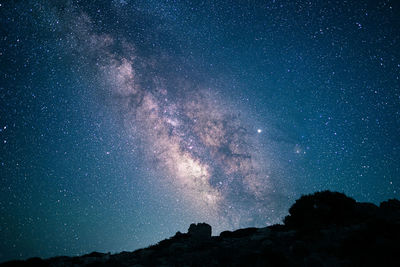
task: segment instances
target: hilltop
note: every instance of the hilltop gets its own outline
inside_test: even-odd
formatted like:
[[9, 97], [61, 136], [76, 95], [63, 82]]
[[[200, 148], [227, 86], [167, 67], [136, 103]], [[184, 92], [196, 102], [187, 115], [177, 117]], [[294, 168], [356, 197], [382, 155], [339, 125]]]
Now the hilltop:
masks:
[[326, 191], [300, 197], [289, 210], [289, 214], [284, 220], [283, 224], [260, 228], [248, 228], [223, 232], [218, 236], [211, 236], [211, 226], [205, 223], [191, 224], [187, 233], [177, 232], [173, 237], [161, 241], [155, 245], [132, 252], [124, 252], [114, 255], [95, 252], [77, 257], [58, 257], [47, 259], [34, 258], [23, 261], [12, 261], [0, 265], [1, 267], [10, 266], [396, 266], [400, 261], [400, 255], [398, 251], [398, 240], [400, 240], [400, 200], [393, 199], [383, 202], [378, 206], [371, 203], [360, 203], [341, 193]]

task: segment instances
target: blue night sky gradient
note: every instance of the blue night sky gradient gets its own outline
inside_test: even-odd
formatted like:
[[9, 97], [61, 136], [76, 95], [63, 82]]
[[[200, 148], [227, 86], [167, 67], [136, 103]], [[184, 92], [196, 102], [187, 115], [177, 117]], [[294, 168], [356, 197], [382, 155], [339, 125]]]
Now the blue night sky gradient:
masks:
[[191, 222], [209, 222], [213, 227], [213, 235], [225, 230], [253, 226], [259, 227], [281, 222], [291, 204], [303, 194], [326, 189], [343, 192], [359, 201], [378, 203], [389, 198], [400, 198], [400, 5], [395, 1], [244, 1], [240, 4], [234, 1], [72, 1], [62, 1], [0, 1], [0, 262], [37, 256], [78, 255], [94, 251], [107, 252], [131, 251], [155, 243], [180, 231], [185, 232]]

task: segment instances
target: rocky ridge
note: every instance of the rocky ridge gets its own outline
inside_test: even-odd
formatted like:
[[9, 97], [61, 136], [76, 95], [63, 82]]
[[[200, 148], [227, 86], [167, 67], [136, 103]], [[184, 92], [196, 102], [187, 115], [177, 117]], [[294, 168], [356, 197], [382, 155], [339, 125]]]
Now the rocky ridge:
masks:
[[393, 199], [383, 202], [379, 206], [369, 203], [359, 203], [341, 193], [326, 191], [300, 197], [289, 210], [289, 214], [284, 220], [284, 224], [260, 228], [247, 228], [234, 231], [224, 231], [218, 236], [211, 236], [211, 226], [205, 223], [191, 224], [187, 233], [177, 232], [173, 237], [161, 241], [155, 245], [132, 252], [124, 252], [114, 255], [95, 252], [78, 257], [58, 257], [47, 259], [34, 258], [23, 261], [12, 261], [0, 265], [4, 266], [399, 266], [400, 258], [398, 251], [398, 243], [400, 239], [400, 200]]

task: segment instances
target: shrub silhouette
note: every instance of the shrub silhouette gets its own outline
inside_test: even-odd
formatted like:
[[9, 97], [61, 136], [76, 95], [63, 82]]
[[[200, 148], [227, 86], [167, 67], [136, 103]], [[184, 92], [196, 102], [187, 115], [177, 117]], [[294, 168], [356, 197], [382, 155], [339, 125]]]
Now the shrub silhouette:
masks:
[[285, 225], [290, 228], [306, 228], [311, 229], [318, 228], [332, 224], [341, 225], [351, 223], [354, 217], [353, 214], [355, 208], [356, 202], [354, 199], [348, 197], [342, 193], [327, 191], [322, 191], [309, 195], [305, 195], [298, 199], [295, 203], [289, 210], [289, 214], [284, 220]]

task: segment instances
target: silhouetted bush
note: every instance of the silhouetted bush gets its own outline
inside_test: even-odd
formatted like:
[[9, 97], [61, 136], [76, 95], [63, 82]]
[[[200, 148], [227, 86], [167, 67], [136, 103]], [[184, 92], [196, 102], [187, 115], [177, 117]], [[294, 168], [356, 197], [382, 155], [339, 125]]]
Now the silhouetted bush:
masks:
[[285, 225], [290, 228], [307, 228], [311, 229], [316, 227], [319, 228], [331, 224], [344, 225], [352, 222], [354, 218], [353, 214], [356, 202], [354, 199], [348, 197], [342, 193], [327, 191], [323, 191], [308, 195], [303, 196], [295, 202], [295, 203], [289, 210], [289, 215], [284, 220]]

